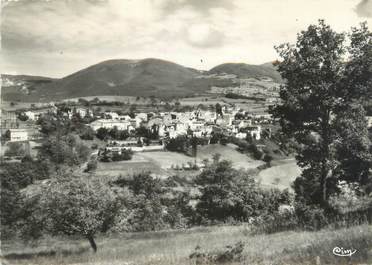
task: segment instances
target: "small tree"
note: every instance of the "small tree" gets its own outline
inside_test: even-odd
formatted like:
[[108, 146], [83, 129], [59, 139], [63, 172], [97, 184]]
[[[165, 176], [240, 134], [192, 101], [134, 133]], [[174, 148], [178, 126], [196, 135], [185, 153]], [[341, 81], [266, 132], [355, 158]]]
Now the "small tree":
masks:
[[96, 131], [96, 135], [98, 139], [103, 140], [107, 139], [109, 136], [109, 130], [106, 128], [100, 128]]
[[94, 238], [95, 234], [99, 232], [105, 232], [114, 224], [114, 220], [118, 213], [120, 206], [120, 201], [118, 196], [107, 186], [100, 181], [84, 180], [80, 177], [70, 176], [62, 176], [52, 180], [50, 184], [42, 189], [40, 201], [40, 208], [43, 209], [45, 216], [45, 229], [53, 234], [78, 235], [84, 236], [89, 242], [94, 252], [98, 251]]
[[85, 172], [91, 172], [96, 170], [97, 168], [97, 160], [93, 159], [94, 160], [90, 160], [87, 164], [87, 169], [86, 167]]
[[[204, 169], [202, 173], [196, 177], [195, 183], [200, 186], [201, 195], [196, 208], [201, 217], [207, 220], [214, 221], [225, 221], [232, 217], [236, 220], [247, 220], [248, 217], [254, 214], [254, 205], [250, 203], [256, 200], [251, 198], [257, 189], [254, 179], [243, 171], [239, 171], [232, 168], [231, 162], [226, 160], [218, 161], [219, 158], [215, 155], [214, 163]], [[248, 203], [244, 202], [251, 201]]]
[[22, 112], [22, 114], [21, 112], [18, 116], [18, 119], [22, 121], [27, 121], [29, 119], [27, 115], [24, 115], [26, 114]]
[[132, 211], [130, 215], [129, 222], [135, 231], [154, 231], [159, 229], [164, 228], [163, 214], [163, 207], [161, 197], [163, 191], [160, 179], [152, 178], [148, 172], [147, 173], [143, 173], [133, 176], [133, 178], [129, 184], [129, 188], [133, 193]]
[[263, 158], [263, 161], [267, 163], [268, 166], [270, 166], [273, 159], [273, 156], [269, 154], [265, 154]]
[[87, 126], [85, 126], [82, 130], [82, 132], [80, 134], [80, 138], [84, 140], [93, 140], [95, 136], [95, 131], [91, 128]]
[[220, 116], [218, 115], [222, 116], [223, 115], [222, 110], [222, 106], [218, 103], [216, 103], [215, 108], [217, 116]]

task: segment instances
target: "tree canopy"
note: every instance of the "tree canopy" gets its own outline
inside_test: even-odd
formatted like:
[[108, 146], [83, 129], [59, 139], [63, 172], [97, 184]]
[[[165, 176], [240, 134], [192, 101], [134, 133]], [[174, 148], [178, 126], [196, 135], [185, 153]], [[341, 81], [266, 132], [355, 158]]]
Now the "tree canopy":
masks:
[[114, 222], [116, 216], [120, 207], [120, 199], [107, 185], [98, 180], [87, 180], [80, 177], [68, 176], [60, 176], [60, 177], [52, 179], [48, 186], [44, 187], [40, 199], [40, 207], [45, 215], [45, 229], [54, 234], [74, 235], [78, 234], [86, 237], [89, 241], [93, 250], [96, 251], [97, 247], [94, 238], [95, 234], [99, 232], [104, 232], [108, 230]]
[[[297, 195], [307, 202], [327, 207], [327, 201], [330, 195], [338, 190], [336, 186], [338, 178], [336, 171], [340, 173], [339, 167], [344, 167], [343, 174], [351, 174], [345, 167], [346, 160], [352, 161], [359, 151], [347, 154], [351, 159], [340, 159], [342, 146], [337, 142], [347, 140], [351, 132], [346, 132], [344, 126], [335, 126], [343, 124], [355, 128], [354, 139], [359, 139], [361, 151], [365, 150], [368, 143], [363, 140], [365, 132], [362, 114], [357, 116], [350, 106], [361, 101], [363, 96], [370, 94], [372, 78], [372, 65], [371, 61], [372, 41], [372, 35], [364, 23], [358, 28], [353, 28], [350, 34], [336, 32], [321, 19], [317, 25], [310, 25], [307, 29], [299, 33], [295, 44], [282, 44], [276, 48], [282, 60], [278, 64], [278, 70], [285, 81], [280, 90], [281, 103], [271, 111], [280, 121], [283, 131], [287, 136], [294, 137], [301, 147], [297, 155], [298, 165], [304, 169], [301, 176], [294, 185]], [[369, 169], [370, 161], [363, 165]], [[348, 121], [342, 121], [342, 117], [348, 117]], [[347, 110], [352, 113], [346, 114]]]

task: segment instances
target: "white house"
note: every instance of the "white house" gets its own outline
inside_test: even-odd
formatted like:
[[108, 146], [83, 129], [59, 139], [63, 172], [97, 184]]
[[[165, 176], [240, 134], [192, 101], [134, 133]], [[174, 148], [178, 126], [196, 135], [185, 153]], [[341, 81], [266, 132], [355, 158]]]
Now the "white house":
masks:
[[239, 139], [245, 139], [247, 137], [247, 133], [241, 132], [238, 133], [234, 136]]
[[24, 141], [28, 141], [29, 139], [29, 130], [25, 129], [10, 129], [10, 141], [13, 142]]
[[192, 131], [201, 130], [204, 126], [204, 122], [200, 121], [194, 121], [190, 122], [189, 126]]
[[251, 135], [251, 137], [257, 140], [260, 140], [261, 138], [261, 126], [248, 126], [250, 127], [246, 127], [246, 131]]
[[170, 138], [175, 138], [180, 135], [184, 135], [187, 134], [187, 130], [188, 128], [185, 124], [181, 123], [177, 122], [179, 123], [176, 123], [168, 125], [161, 125], [160, 124], [158, 133], [160, 137], [164, 137], [167, 136]]
[[118, 114], [117, 119], [122, 120], [129, 120], [132, 118], [128, 115], [119, 115]]
[[98, 130], [100, 128], [112, 129], [113, 128], [116, 126], [118, 130], [128, 130], [128, 128], [131, 124], [130, 121], [125, 121], [109, 119], [101, 119], [94, 121], [88, 125], [95, 131]]
[[367, 122], [367, 127], [370, 128], [372, 127], [372, 116], [366, 116]]
[[147, 113], [138, 113], [137, 115], [136, 113], [136, 118], [141, 119], [143, 121], [147, 121], [148, 119]]
[[108, 119], [119, 119], [119, 115], [115, 112], [106, 112], [104, 113], [105, 117], [108, 117]]
[[84, 117], [91, 114], [91, 111], [89, 109], [83, 108], [76, 108], [76, 113], [77, 113], [81, 116], [79, 117]]
[[34, 121], [38, 120], [41, 116], [48, 113], [49, 112], [53, 112], [53, 110], [29, 110], [23, 113], [29, 118], [27, 119]]
[[35, 112], [31, 111], [27, 111], [23, 113], [28, 117], [28, 119], [33, 121], [36, 120], [37, 120]]
[[200, 130], [196, 130], [198, 131], [193, 131], [193, 136], [196, 137], [202, 137], [203, 136], [203, 132]]

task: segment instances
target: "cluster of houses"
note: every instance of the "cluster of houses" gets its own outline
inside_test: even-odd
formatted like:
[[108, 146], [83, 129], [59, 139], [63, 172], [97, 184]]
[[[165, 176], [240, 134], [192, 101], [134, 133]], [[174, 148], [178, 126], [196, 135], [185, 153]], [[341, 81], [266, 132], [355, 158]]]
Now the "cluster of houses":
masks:
[[239, 110], [233, 107], [223, 106], [222, 112], [218, 114], [214, 111], [204, 110], [199, 110], [184, 112], [138, 113], [132, 116], [126, 115], [120, 115], [115, 112], [106, 112], [98, 119], [88, 124], [95, 132], [101, 128], [124, 130], [130, 133], [140, 127], [144, 127], [158, 136], [159, 140], [155, 141], [147, 141], [146, 143], [140, 138], [131, 138], [124, 140], [114, 140], [107, 143], [106, 150], [120, 154], [121, 150], [126, 149], [130, 149], [134, 152], [162, 150], [164, 147], [164, 140], [171, 139], [184, 135], [192, 135], [199, 138], [210, 138], [216, 133], [233, 136], [243, 140], [249, 136], [253, 139], [260, 140], [262, 136], [262, 128], [258, 121], [270, 122], [272, 120], [271, 115], [267, 114], [246, 116], [243, 114], [237, 116]]
[[[274, 122], [271, 115], [266, 113], [260, 114], [253, 114], [247, 115], [235, 107], [224, 105], [220, 113], [209, 110], [197, 110], [186, 112], [137, 113], [133, 115], [121, 115], [116, 112], [110, 112], [94, 113], [91, 109], [84, 107], [77, 107], [72, 110], [65, 113], [67, 117], [71, 118], [74, 113], [78, 113], [81, 117], [90, 116], [95, 120], [87, 125], [95, 131], [101, 128], [124, 130], [130, 133], [140, 127], [147, 128], [157, 135], [160, 140], [176, 138], [181, 135], [192, 135], [199, 138], [211, 138], [214, 134], [219, 133], [241, 139], [245, 139], [249, 137], [256, 140], [261, 140], [264, 129], [263, 124]], [[1, 116], [1, 122], [2, 128], [10, 132], [10, 142], [22, 142], [39, 139], [40, 135], [36, 126], [21, 128], [17, 125], [17, 116], [14, 112], [2, 111]], [[147, 142], [146, 144], [138, 143], [138, 139], [129, 139], [125, 141], [117, 141], [108, 143], [108, 148], [115, 149], [129, 147], [134, 151], [159, 150], [164, 148], [163, 142]], [[47, 113], [53, 113], [57, 112], [57, 106], [50, 106], [45, 108], [28, 110], [23, 112], [29, 121], [35, 121]], [[367, 116], [368, 127], [372, 128], [372, 116]]]
[[[210, 137], [214, 132], [222, 133], [243, 139], [250, 135], [253, 139], [260, 140], [262, 131], [261, 125], [255, 124], [253, 116], [247, 117], [241, 115], [242, 119], [236, 119], [236, 114], [240, 111], [232, 107], [223, 106], [222, 113], [217, 114], [216, 112], [212, 111], [197, 110], [188, 112], [175, 112], [147, 113], [139, 113], [132, 117], [125, 115], [119, 115], [114, 112], [106, 112], [103, 118], [98, 119], [89, 124], [92, 129], [96, 131], [101, 128], [111, 129], [115, 127], [120, 130], [126, 130], [130, 132], [142, 126], [146, 127], [157, 132], [160, 139], [165, 138], [171, 139], [181, 135], [191, 134], [196, 137]], [[267, 122], [271, 120], [270, 114], [255, 115], [255, 117]]]
[[123, 150], [128, 149], [129, 149], [133, 152], [157, 151], [165, 150], [165, 146], [164, 141], [150, 141], [146, 144], [143, 142], [145, 142], [143, 138], [139, 136], [139, 139], [135, 138], [131, 138], [124, 140], [119, 141], [117, 140], [110, 141], [107, 145], [105, 149], [106, 150], [114, 153], [121, 154]]

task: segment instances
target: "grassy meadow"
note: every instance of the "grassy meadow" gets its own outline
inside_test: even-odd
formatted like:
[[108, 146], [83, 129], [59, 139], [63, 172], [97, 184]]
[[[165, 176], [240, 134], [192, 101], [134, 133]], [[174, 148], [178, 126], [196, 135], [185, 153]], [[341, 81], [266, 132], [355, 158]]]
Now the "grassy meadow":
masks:
[[260, 171], [257, 179], [263, 187], [269, 187], [273, 188], [274, 187], [282, 190], [290, 187], [294, 180], [301, 174], [301, 170], [296, 163], [295, 159], [285, 161], [285, 163], [276, 165], [272, 165], [272, 167], [265, 169]]
[[[121, 175], [128, 175], [137, 174], [146, 171], [151, 171], [154, 175], [169, 176], [175, 174], [171, 168], [173, 166], [177, 166], [181, 167], [189, 162], [194, 163], [194, 158], [181, 153], [166, 151], [154, 151], [152, 152], [141, 152], [135, 153], [130, 161], [110, 162], [109, 163], [99, 162], [95, 174], [99, 176], [106, 176], [113, 177]], [[262, 161], [254, 160], [247, 155], [243, 154], [236, 150], [237, 146], [230, 144], [226, 145], [212, 144], [198, 147], [197, 163], [201, 163], [203, 159], [208, 159], [211, 161], [214, 154], [219, 153], [225, 159], [232, 161], [233, 167], [237, 169], [241, 168], [248, 169], [253, 169], [265, 163]]]
[[[97, 238], [98, 251], [95, 255], [90, 249], [88, 242], [81, 239], [44, 239], [36, 243], [35, 247], [18, 242], [3, 242], [2, 246], [3, 254], [7, 259], [3, 260], [3, 264], [26, 265], [36, 264], [41, 265], [59, 265], [66, 264], [83, 265], [110, 265], [129, 264], [148, 265], [152, 264], [169, 265], [207, 264], [209, 263], [199, 263], [188, 257], [198, 245], [203, 251], [216, 253], [224, 251], [226, 245], [232, 245], [240, 241], [245, 244], [241, 262], [224, 264], [246, 264], [253, 265], [286, 264], [290, 265], [309, 264], [372, 264], [372, 226], [358, 226], [350, 228], [337, 230], [324, 230], [316, 232], [298, 232], [294, 231], [265, 235], [255, 235], [251, 233], [248, 226], [221, 226], [219, 227], [205, 227], [179, 231], [167, 231], [140, 233], [116, 234], [109, 236]], [[351, 257], [338, 257], [332, 254], [333, 247], [353, 248], [358, 251]]]

